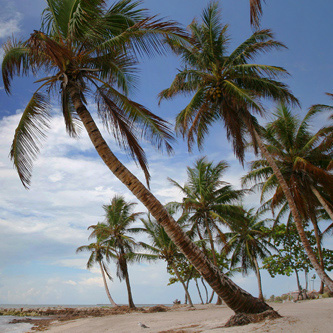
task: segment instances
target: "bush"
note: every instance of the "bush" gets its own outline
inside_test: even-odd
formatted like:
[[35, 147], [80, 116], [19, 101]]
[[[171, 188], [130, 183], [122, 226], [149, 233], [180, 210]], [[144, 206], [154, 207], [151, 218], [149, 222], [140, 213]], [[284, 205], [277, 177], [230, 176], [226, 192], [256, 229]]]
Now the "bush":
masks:
[[276, 296], [278, 297], [275, 297], [275, 302], [282, 303], [282, 298], [280, 296]]

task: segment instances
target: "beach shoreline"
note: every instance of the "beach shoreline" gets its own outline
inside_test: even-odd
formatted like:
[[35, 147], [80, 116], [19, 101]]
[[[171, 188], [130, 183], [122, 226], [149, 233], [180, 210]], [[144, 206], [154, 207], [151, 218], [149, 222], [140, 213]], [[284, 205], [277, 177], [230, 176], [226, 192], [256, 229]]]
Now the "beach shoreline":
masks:
[[[233, 315], [233, 311], [225, 306], [207, 305], [195, 305], [195, 310], [185, 306], [174, 307], [169, 311], [152, 313], [134, 312], [115, 315], [110, 315], [102, 317], [90, 317], [63, 322], [56, 321], [51, 324], [47, 331], [51, 333], [59, 333], [64, 332], [68, 333], [113, 332], [121, 333], [132, 332], [157, 332], [161, 333], [192, 332], [280, 332], [331, 332], [333, 321], [333, 298], [325, 298], [325, 299], [301, 301], [295, 303], [291, 302], [279, 303], [269, 303], [283, 318], [271, 320], [267, 319], [258, 323], [228, 328], [223, 327], [229, 318]], [[149, 328], [143, 328], [138, 325], [139, 321]]]

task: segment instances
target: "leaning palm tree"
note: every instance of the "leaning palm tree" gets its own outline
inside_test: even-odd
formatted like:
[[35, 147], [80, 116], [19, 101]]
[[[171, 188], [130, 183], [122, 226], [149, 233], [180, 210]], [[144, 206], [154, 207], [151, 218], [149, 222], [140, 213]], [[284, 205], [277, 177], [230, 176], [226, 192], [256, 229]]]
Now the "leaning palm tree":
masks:
[[132, 211], [135, 203], [127, 203], [122, 196], [116, 196], [112, 198], [110, 205], [104, 205], [103, 207], [105, 211], [105, 223], [99, 223], [95, 225], [88, 227], [93, 230], [90, 236], [103, 240], [103, 244], [109, 248], [108, 257], [114, 259], [117, 264], [117, 275], [120, 280], [124, 279], [127, 287], [129, 307], [131, 308], [135, 308], [135, 306], [132, 295], [128, 270], [128, 262], [138, 261], [145, 257], [149, 257], [148, 255], [135, 253], [135, 250], [138, 246], [137, 242], [129, 234], [138, 233], [138, 228], [131, 228], [130, 226], [141, 213], [133, 213]]
[[[263, 135], [268, 151], [274, 156], [277, 164], [290, 188], [298, 210], [305, 221], [311, 221], [314, 228], [321, 267], [324, 269], [321, 248], [321, 233], [318, 226], [318, 208], [323, 207], [328, 215], [332, 215], [333, 189], [333, 176], [330, 172], [333, 156], [333, 126], [325, 126], [313, 134], [309, 129], [311, 119], [323, 109], [316, 107], [312, 107], [301, 121], [284, 105], [279, 105], [274, 116], [274, 120], [266, 125]], [[242, 179], [243, 186], [254, 181], [254, 188], [260, 188], [262, 202], [267, 195], [273, 193], [272, 197], [264, 203], [263, 207], [270, 207], [273, 211], [279, 208], [276, 223], [288, 212], [288, 203], [272, 169], [266, 160], [259, 159], [250, 163], [250, 171]], [[288, 221], [292, 221], [292, 216], [289, 216]]]
[[258, 259], [262, 260], [270, 255], [270, 249], [275, 249], [267, 238], [270, 236], [264, 231], [265, 223], [272, 219], [262, 219], [262, 215], [266, 212], [264, 211], [254, 213], [254, 208], [244, 212], [244, 215], [242, 219], [231, 224], [231, 232], [226, 233], [227, 241], [222, 251], [226, 254], [231, 254], [231, 259], [230, 268], [236, 268], [239, 263], [244, 275], [248, 274], [248, 270], [254, 270], [258, 281], [259, 299], [264, 300], [259, 266]]
[[24, 111], [16, 131], [11, 151], [11, 157], [24, 185], [29, 187], [33, 163], [39, 151], [39, 145], [49, 124], [50, 106], [42, 92], [61, 92], [61, 106], [68, 133], [72, 136], [77, 135], [77, 124], [81, 122], [86, 130], [96, 150], [111, 172], [141, 201], [156, 220], [163, 226], [170, 237], [212, 287], [236, 313], [259, 313], [271, 308], [240, 288], [218, 271], [206, 258], [197, 246], [195, 246], [161, 204], [143, 184], [116, 157], [102, 136], [91, 114], [86, 107], [89, 93], [95, 93], [98, 113], [106, 126], [116, 138], [119, 144], [137, 160], [148, 178], [145, 156], [135, 134], [142, 136], [169, 150], [171, 137], [165, 122], [142, 106], [128, 98], [127, 94], [135, 81], [134, 73], [138, 54], [155, 52], [160, 53], [165, 49], [162, 41], [165, 37], [169, 40], [188, 36], [173, 22], [164, 22], [148, 16], [146, 11], [138, 8], [139, 2], [124, 0], [116, 2], [108, 9], [104, 0], [47, 0], [47, 6], [43, 15], [43, 25], [40, 31], [35, 31], [28, 40], [22, 42], [13, 40], [5, 44], [2, 66], [2, 76], [6, 92], [10, 93], [11, 81], [14, 76], [42, 73], [46, 72], [48, 76], [44, 79], [38, 80], [41, 84]]
[[113, 306], [117, 306], [110, 293], [108, 288], [106, 279], [105, 274], [111, 281], [112, 278], [109, 272], [106, 264], [104, 260], [105, 257], [107, 261], [109, 261], [110, 253], [110, 249], [104, 245], [98, 240], [94, 243], [87, 245], [81, 246], [77, 248], [76, 253], [78, 253], [86, 251], [91, 252], [90, 256], [87, 263], [87, 269], [91, 269], [96, 262], [100, 267], [104, 285], [108, 298], [110, 302]]
[[[140, 243], [140, 244], [155, 255], [157, 259], [161, 259], [166, 261], [169, 268], [171, 268], [177, 277], [177, 278], [183, 287], [188, 300], [191, 307], [194, 307], [187, 287], [184, 280], [181, 275], [178, 269], [176, 264], [177, 258], [184, 258], [182, 253], [179, 252], [175, 244], [174, 244], [161, 225], [159, 224], [148, 215], [147, 219], [140, 219], [145, 227], [141, 230], [146, 233], [150, 241], [150, 244]], [[184, 214], [176, 221], [183, 227], [188, 217], [188, 214]]]
[[193, 94], [191, 101], [179, 114], [176, 119], [176, 129], [187, 139], [190, 150], [196, 140], [200, 149], [211, 125], [219, 120], [223, 122], [227, 132], [227, 138], [231, 141], [236, 155], [243, 164], [244, 160], [244, 152], [247, 134], [253, 142], [255, 153], [259, 150], [274, 171], [288, 203], [304, 247], [315, 270], [333, 292], [333, 281], [322, 269], [306, 237], [301, 218], [289, 187], [271, 154], [269, 153], [262, 140], [259, 126], [255, 117], [256, 114], [264, 115], [265, 111], [262, 105], [262, 99], [268, 99], [289, 104], [298, 104], [297, 100], [289, 90], [287, 86], [277, 80], [282, 76], [288, 75], [287, 71], [281, 67], [249, 63], [257, 54], [284, 47], [283, 44], [273, 39], [273, 34], [268, 30], [257, 31], [249, 38], [228, 55], [227, 48], [229, 40], [227, 33], [228, 27], [220, 22], [219, 12], [217, 3], [213, 2], [203, 12], [201, 25], [196, 21], [192, 22], [189, 27], [192, 34], [193, 45], [182, 45], [176, 41], [170, 41], [173, 50], [182, 57], [184, 66], [176, 76], [170, 87], [160, 92], [160, 100], [169, 99], [178, 94]]

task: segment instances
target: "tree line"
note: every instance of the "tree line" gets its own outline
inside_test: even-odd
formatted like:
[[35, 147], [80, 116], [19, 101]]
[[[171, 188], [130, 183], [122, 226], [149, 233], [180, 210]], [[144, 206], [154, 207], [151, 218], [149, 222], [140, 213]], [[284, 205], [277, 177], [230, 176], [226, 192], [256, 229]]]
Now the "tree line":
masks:
[[[323, 207], [332, 219], [332, 126], [328, 126], [312, 139], [301, 133], [295, 143], [310, 139], [300, 153], [313, 152], [315, 160], [304, 155], [294, 160], [293, 144], [287, 153], [281, 143], [276, 141], [279, 136], [278, 123], [266, 129], [258, 123], [256, 116], [268, 114], [262, 103], [267, 99], [286, 107], [294, 107], [300, 104], [287, 85], [280, 80], [290, 74], [282, 67], [253, 63], [257, 55], [283, 48], [284, 44], [276, 40], [269, 29], [259, 29], [232, 51], [228, 49], [228, 26], [222, 23], [217, 2], [212, 2], [204, 9], [200, 20], [194, 20], [186, 30], [176, 22], [152, 16], [135, 1], [127, 0], [116, 1], [110, 6], [103, 0], [47, 0], [47, 6], [43, 12], [41, 28], [33, 32], [27, 40], [22, 41], [11, 38], [4, 46], [2, 74], [5, 91], [10, 94], [12, 80], [15, 75], [46, 74], [44, 78], [37, 77], [39, 86], [26, 107], [15, 132], [10, 154], [23, 185], [29, 188], [33, 162], [37, 156], [51, 117], [51, 99], [60, 92], [60, 106], [69, 135], [75, 137], [81, 124], [85, 128], [93, 145], [108, 168], [144, 205], [175, 245], [223, 301], [237, 313], [258, 313], [273, 309], [262, 300], [254, 297], [238, 286], [216, 266], [217, 260], [207, 226], [211, 260], [201, 244], [194, 241], [149, 189], [150, 177], [145, 153], [140, 144], [140, 138], [148, 140], [159, 148], [171, 153], [173, 135], [168, 123], [132, 99], [129, 94], [136, 81], [135, 71], [142, 55], [151, 55], [172, 52], [180, 57], [182, 66], [171, 85], [159, 94], [160, 101], [170, 99], [179, 94], [191, 96], [190, 102], [176, 117], [176, 131], [186, 139], [190, 150], [196, 142], [201, 149], [212, 124], [218, 123], [225, 128], [235, 154], [242, 164], [245, 160], [244, 150], [251, 144], [255, 153], [261, 156], [264, 162], [255, 163], [251, 180], [261, 179], [263, 188], [275, 188], [277, 193], [266, 203], [274, 209], [281, 206], [281, 214], [288, 211], [312, 266], [325, 285], [333, 292], [333, 281], [326, 273], [320, 258], [316, 254], [306, 234], [305, 223], [309, 217], [314, 226]], [[117, 142], [141, 167], [146, 177], [147, 187], [117, 158], [102, 136], [90, 112], [87, 100], [91, 95], [96, 99], [98, 115]], [[119, 275], [127, 281], [127, 265], [124, 246], [118, 248], [114, 255], [119, 257]], [[250, 0], [253, 22], [257, 27], [262, 10], [261, 2]], [[310, 114], [314, 115], [329, 106], [318, 105], [311, 108]], [[298, 126], [301, 132], [307, 130], [307, 118]], [[285, 164], [284, 157], [294, 164], [290, 170]], [[248, 211], [243, 217], [243, 221], [252, 220]], [[247, 263], [254, 265], [253, 259]], [[325, 160], [319, 160], [324, 154]]]

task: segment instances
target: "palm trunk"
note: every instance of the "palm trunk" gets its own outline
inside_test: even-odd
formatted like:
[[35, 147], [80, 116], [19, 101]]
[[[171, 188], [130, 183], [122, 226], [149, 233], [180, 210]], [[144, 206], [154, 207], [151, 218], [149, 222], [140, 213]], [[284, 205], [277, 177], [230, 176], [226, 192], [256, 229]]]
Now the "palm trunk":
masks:
[[212, 288], [225, 302], [235, 313], [261, 313], [272, 308], [264, 302], [254, 297], [238, 286], [222, 273], [209, 261], [195, 244], [190, 239], [172, 217], [168, 213], [164, 207], [140, 181], [121, 163], [111, 151], [101, 134], [93, 119], [80, 98], [80, 92], [74, 85], [69, 88], [71, 98], [78, 115], [82, 122], [96, 150], [106, 165], [110, 170], [145, 206], [152, 215], [163, 227], [170, 238], [194, 266]]
[[320, 194], [316, 188], [312, 185], [311, 184], [311, 189], [314, 194], [317, 198], [320, 203], [323, 207], [330, 217], [333, 222], [333, 212], [325, 200]]
[[177, 268], [175, 264], [173, 263], [170, 264], [170, 265], [175, 273], [179, 281], [180, 281], [183, 286], [187, 299], [191, 307], [195, 307], [194, 306], [191, 299], [190, 295], [188, 291], [188, 289], [186, 285]]
[[[323, 257], [321, 242], [321, 237], [320, 232], [318, 226], [318, 222], [316, 218], [316, 217], [311, 216], [311, 220], [314, 228], [315, 235], [317, 248], [318, 250], [318, 255], [320, 262], [320, 264], [323, 270], [325, 269]], [[321, 282], [321, 286], [319, 292], [319, 294], [323, 294], [324, 292], [324, 284], [322, 280]]]
[[106, 292], [107, 296], [109, 300], [113, 307], [114, 306], [118, 306], [112, 298], [109, 291], [107, 284], [107, 282], [105, 276], [104, 270], [100, 261], [99, 262], [99, 263], [103, 279], [104, 285]]
[[197, 278], [195, 278], [196, 287], [198, 292], [199, 297], [201, 301], [201, 304], [204, 304], [200, 289], [198, 283]]
[[125, 278], [126, 285], [128, 294], [128, 303], [130, 308], [132, 309], [136, 308], [133, 300], [130, 283], [128, 271], [127, 261], [125, 256], [125, 252], [122, 246], [120, 244], [120, 255], [121, 261], [119, 260], [120, 267], [123, 274]]
[[129, 307], [131, 308], [135, 308], [135, 306], [132, 295], [130, 283], [128, 271], [126, 268], [125, 279], [126, 285], [128, 293], [128, 299]]
[[296, 268], [293, 270], [295, 270], [297, 282], [298, 291], [298, 295], [297, 300], [298, 300], [300, 296], [303, 299], [302, 289], [300, 283], [298, 272]]
[[321, 267], [306, 236], [303, 225], [301, 217], [298, 211], [294, 200], [291, 192], [288, 185], [270, 153], [269, 153], [262, 140], [258, 133], [254, 129], [255, 137], [259, 147], [262, 154], [265, 158], [272, 169], [281, 187], [288, 202], [289, 208], [291, 212], [299, 235], [304, 248], [306, 252], [313, 267], [323, 282], [327, 285], [329, 289], [333, 292], [333, 281], [325, 272]]
[[259, 296], [257, 297], [261, 300], [264, 301], [263, 293], [262, 292], [262, 288], [261, 277], [259, 268], [258, 263], [255, 257], [253, 257], [253, 261], [255, 265], [257, 279], [258, 285]]
[[204, 286], [206, 297], [206, 304], [208, 304], [208, 291], [206, 286], [204, 282], [204, 280], [201, 276], [201, 281], [203, 286]]
[[[209, 238], [212, 254], [213, 259], [213, 263], [217, 268], [217, 262], [215, 250], [213, 237], [210, 229], [208, 221], [207, 216], [205, 216], [205, 224], [206, 228]], [[219, 297], [217, 297], [217, 300], [216, 305], [221, 305], [222, 303], [221, 298]], [[213, 300], [214, 293], [213, 291], [210, 302]]]

